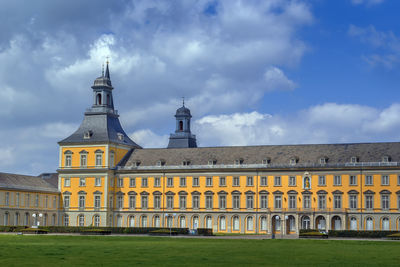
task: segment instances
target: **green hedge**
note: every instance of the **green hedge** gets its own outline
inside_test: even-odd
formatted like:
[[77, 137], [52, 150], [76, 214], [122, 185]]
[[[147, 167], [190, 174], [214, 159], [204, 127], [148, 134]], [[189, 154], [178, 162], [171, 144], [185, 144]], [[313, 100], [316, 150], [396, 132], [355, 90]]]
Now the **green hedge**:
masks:
[[360, 238], [383, 238], [388, 236], [389, 235], [394, 234], [399, 232], [397, 231], [364, 231], [344, 230], [330, 230], [328, 234], [329, 234], [329, 237], [341, 237]]
[[197, 234], [199, 235], [208, 236], [212, 236], [213, 234], [213, 230], [209, 228], [198, 228], [197, 230]]
[[[85, 232], [89, 231], [93, 229], [108, 231], [114, 234], [147, 234], [153, 231], [163, 229], [168, 229], [170, 228], [152, 227], [84, 227], [62, 226], [41, 226], [37, 229], [42, 229], [47, 231], [50, 233], [78, 233]], [[0, 226], [0, 232], [20, 232], [24, 229], [29, 228], [26, 226]], [[181, 235], [186, 235], [190, 232], [188, 228], [171, 228], [171, 230]]]

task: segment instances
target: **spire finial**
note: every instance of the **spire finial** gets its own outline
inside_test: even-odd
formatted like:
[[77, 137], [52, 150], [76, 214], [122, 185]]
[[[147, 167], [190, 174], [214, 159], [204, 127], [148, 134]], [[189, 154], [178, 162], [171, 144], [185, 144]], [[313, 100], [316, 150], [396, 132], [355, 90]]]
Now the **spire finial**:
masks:
[[185, 97], [182, 97], [182, 102], [184, 108], [185, 106]]
[[104, 77], [104, 63], [102, 63], [102, 77]]
[[106, 67], [105, 76], [106, 78], [110, 79], [109, 66], [109, 56], [107, 56], [106, 59], [107, 59], [106, 63]]

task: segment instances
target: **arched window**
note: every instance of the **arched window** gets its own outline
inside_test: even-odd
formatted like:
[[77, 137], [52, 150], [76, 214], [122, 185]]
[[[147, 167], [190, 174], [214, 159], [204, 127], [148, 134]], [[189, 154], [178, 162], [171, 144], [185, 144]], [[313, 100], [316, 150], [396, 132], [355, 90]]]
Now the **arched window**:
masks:
[[133, 216], [129, 216], [129, 224], [128, 222], [129, 227], [134, 227], [135, 225], [135, 217]]
[[186, 226], [186, 220], [185, 216], [181, 216], [180, 219], [180, 226], [181, 228], [185, 228]]
[[199, 226], [199, 218], [198, 216], [194, 216], [192, 220], [193, 229], [197, 229]]
[[101, 105], [101, 94], [97, 94], [96, 99], [97, 97], [97, 105]]
[[234, 231], [239, 231], [240, 227], [240, 221], [238, 216], [234, 216], [232, 220], [233, 228]]
[[117, 227], [122, 227], [122, 216], [121, 215], [117, 215], [117, 219], [116, 217], [117, 221]]
[[154, 227], [160, 227], [160, 216], [156, 215], [154, 217]]
[[386, 230], [385, 231], [389, 230], [390, 227], [389, 218], [386, 217], [382, 219], [382, 230]]
[[142, 216], [141, 221], [141, 227], [147, 227], [147, 216]]
[[108, 93], [107, 95], [107, 104], [110, 105], [111, 103], [110, 95]]
[[5, 226], [9, 225], [9, 213], [7, 212], [5, 212], [4, 217], [4, 224]]
[[247, 231], [253, 231], [254, 229], [253, 224], [254, 226], [253, 221], [253, 216], [252, 218], [251, 216], [247, 218]]
[[357, 230], [357, 219], [354, 217], [353, 216], [350, 220], [350, 230]]
[[183, 121], [179, 121], [179, 130], [182, 131], [183, 131]]
[[225, 216], [221, 216], [219, 222], [219, 230], [224, 231], [226, 230], [226, 220]]
[[25, 221], [24, 225], [28, 226], [29, 224], [30, 217], [29, 213], [25, 213]]
[[373, 229], [373, 219], [370, 217], [369, 216], [366, 220], [366, 230], [368, 230], [372, 231]]
[[15, 214], [15, 221], [14, 225], [17, 225], [15, 226], [19, 225], [20, 221], [19, 223], [20, 218], [19, 220], [20, 216], [18, 212], [16, 213]]
[[310, 218], [308, 216], [304, 216], [302, 219], [302, 229], [310, 229]]
[[261, 231], [266, 231], [267, 229], [267, 217], [263, 216], [260, 218], [260, 225]]
[[70, 215], [66, 214], [64, 216], [64, 226], [69, 226], [69, 216]]
[[167, 218], [167, 227], [171, 228], [172, 226], [173, 228], [173, 217], [170, 215], [168, 215]]
[[206, 228], [207, 228], [211, 229], [212, 227], [212, 217], [210, 216], [206, 216]]

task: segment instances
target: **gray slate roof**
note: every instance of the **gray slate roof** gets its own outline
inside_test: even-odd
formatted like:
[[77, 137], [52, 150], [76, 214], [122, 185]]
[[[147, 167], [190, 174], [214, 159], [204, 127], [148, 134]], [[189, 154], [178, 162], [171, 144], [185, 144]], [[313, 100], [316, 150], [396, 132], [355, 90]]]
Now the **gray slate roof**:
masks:
[[[38, 192], [38, 191], [42, 192], [46, 192], [57, 193], [58, 191], [58, 186], [54, 184], [54, 181], [48, 182], [40, 176], [31, 176], [16, 174], [4, 173], [0, 173], [0, 188], [5, 189], [11, 189], [29, 191]], [[54, 180], [54, 177], [49, 178]]]
[[172, 166], [182, 165], [182, 160], [190, 160], [190, 165], [207, 165], [209, 160], [216, 160], [218, 164], [232, 165], [236, 159], [243, 159], [243, 164], [261, 164], [263, 159], [269, 158], [271, 164], [284, 165], [288, 165], [291, 158], [297, 158], [297, 164], [319, 164], [319, 159], [326, 156], [328, 164], [344, 164], [350, 162], [351, 157], [358, 157], [359, 162], [382, 162], [383, 156], [389, 156], [393, 162], [400, 162], [400, 142], [386, 143], [366, 143], [344, 144], [321, 144], [299, 145], [276, 145], [254, 146], [211, 147], [193, 148], [145, 149], [135, 149], [128, 159], [122, 166], [129, 167], [133, 166], [134, 162], [140, 161], [140, 166], [155, 166], [157, 161], [163, 158], [166, 166]]
[[[71, 135], [65, 139], [59, 142], [60, 145], [67, 144], [73, 144], [77, 143], [81, 144], [102, 143], [106, 143], [110, 142], [119, 144], [128, 145], [138, 148], [141, 147], [138, 145], [129, 138], [122, 128], [117, 115], [109, 113], [99, 112], [100, 113], [90, 112], [86, 112], [84, 119], [78, 130]], [[92, 134], [91, 138], [85, 139], [84, 137], [84, 133], [91, 130]], [[117, 137], [120, 132], [124, 137], [122, 141]]]

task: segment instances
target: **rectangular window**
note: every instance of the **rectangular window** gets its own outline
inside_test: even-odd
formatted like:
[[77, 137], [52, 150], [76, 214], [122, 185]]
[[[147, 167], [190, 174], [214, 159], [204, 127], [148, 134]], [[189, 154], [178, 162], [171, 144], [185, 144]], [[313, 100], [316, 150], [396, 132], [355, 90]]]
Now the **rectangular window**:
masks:
[[225, 209], [226, 207], [226, 196], [224, 195], [220, 195], [219, 198], [219, 208], [221, 209]]
[[334, 175], [334, 185], [336, 186], [340, 186], [342, 183], [342, 179], [340, 175], [336, 175], [335, 177]]
[[351, 175], [350, 178], [349, 184], [352, 185], [357, 185], [357, 176], [353, 175]]
[[113, 187], [114, 185], [114, 179], [112, 178], [111, 177], [109, 181], [110, 183], [110, 187]]
[[142, 177], [142, 187], [148, 187], [148, 178], [146, 177]]
[[281, 209], [282, 207], [282, 196], [278, 195], [280, 196], [275, 196], [275, 202], [274, 200], [275, 207], [274, 205], [275, 209]]
[[240, 177], [236, 176], [237, 177], [233, 177], [233, 186], [240, 186]]
[[198, 209], [199, 207], [199, 196], [197, 195], [193, 195], [192, 198], [192, 205], [193, 209]]
[[232, 197], [233, 205], [233, 209], [239, 209], [240, 207], [240, 197], [239, 195], [235, 195]]
[[8, 207], [9, 203], [9, 194], [10, 196], [9, 192], [6, 192], [5, 197], [5, 205], [7, 205]]
[[96, 154], [96, 158], [95, 163], [96, 166], [102, 166], [103, 165], [102, 162], [102, 155], [100, 154]]
[[247, 179], [247, 186], [253, 186], [253, 177], [252, 176], [248, 176]]
[[48, 197], [46, 194], [45, 199], [45, 206], [44, 204], [45, 208], [48, 208]]
[[84, 178], [80, 178], [79, 186], [82, 187], [86, 186], [86, 179]]
[[26, 194], [26, 201], [25, 205], [26, 207], [30, 207], [30, 203], [31, 205], [30, 200], [30, 194], [28, 194], [30, 193]]
[[113, 208], [113, 198], [114, 197], [110, 196], [109, 201], [109, 207], [112, 208]]
[[263, 176], [259, 179], [261, 179], [260, 184], [262, 186], [267, 186], [267, 177], [265, 176]]
[[400, 210], [400, 194], [397, 195], [397, 199], [398, 201], [397, 202], [398, 206], [398, 210]]
[[274, 182], [274, 186], [281, 186], [281, 177], [279, 176], [275, 176]]
[[246, 198], [246, 208], [249, 209], [253, 209], [254, 207], [254, 197], [251, 195], [247, 195]]
[[387, 175], [382, 175], [381, 180], [382, 178], [382, 185], [389, 185], [389, 176]]
[[389, 210], [389, 196], [387, 195], [381, 195], [382, 209], [383, 210]]
[[85, 196], [79, 196], [79, 208], [84, 208], [85, 206]]
[[334, 195], [334, 208], [337, 209], [341, 209], [342, 207], [342, 199], [341, 195]]
[[98, 195], [97, 195], [93, 198], [95, 198], [94, 201], [94, 207], [96, 208], [100, 208], [101, 204], [101, 197]]
[[290, 176], [289, 179], [289, 186], [296, 186], [296, 176]]
[[321, 210], [325, 210], [326, 208], [326, 196], [324, 195], [319, 195], [318, 198], [318, 208]]
[[326, 184], [326, 177], [322, 175], [320, 175], [318, 181], [318, 185], [321, 186], [325, 186]]
[[20, 205], [20, 194], [18, 191], [16, 194], [16, 207], [19, 207]]
[[218, 185], [222, 186], [226, 186], [226, 177], [220, 177], [219, 182], [220, 180], [220, 184]]
[[53, 208], [57, 208], [57, 198], [55, 195], [53, 198]]
[[367, 175], [365, 179], [365, 185], [370, 186], [374, 185], [373, 184], [373, 176], [371, 175]]
[[306, 195], [304, 196], [303, 197], [303, 208], [306, 209], [310, 209], [311, 207], [311, 200], [310, 196]]
[[213, 207], [213, 197], [211, 195], [207, 195], [206, 198], [206, 209], [212, 209]]
[[366, 209], [370, 210], [374, 208], [373, 201], [373, 196], [371, 195], [366, 195], [365, 198], [365, 203]]
[[130, 181], [129, 186], [131, 187], [135, 187], [136, 185], [136, 179], [134, 178], [130, 178]]
[[70, 187], [70, 178], [64, 178], [64, 187]]
[[400, 185], [400, 175], [398, 175], [397, 179], [398, 177], [397, 184], [398, 185]]
[[357, 209], [357, 196], [355, 195], [350, 195], [349, 198], [349, 205], [350, 209]]
[[96, 177], [95, 180], [95, 186], [101, 186], [101, 178], [100, 177]]
[[297, 201], [296, 200], [296, 196], [294, 195], [290, 195], [289, 198], [289, 209], [296, 209], [296, 208], [297, 204], [296, 206]]
[[117, 199], [117, 207], [118, 209], [122, 209], [123, 207], [123, 196], [118, 196]]
[[148, 196], [143, 195], [142, 197], [141, 195], [141, 205], [142, 209], [147, 209], [148, 207]]
[[64, 196], [64, 208], [69, 208], [70, 204], [70, 196]]
[[159, 177], [155, 177], [154, 180], [154, 187], [160, 187], [161, 185], [161, 178]]
[[173, 196], [167, 196], [167, 209], [173, 209]]
[[39, 207], [39, 194], [36, 194], [35, 199], [35, 207]]
[[136, 196], [134, 195], [130, 195], [129, 198], [129, 208], [131, 209], [135, 209], [136, 207]]
[[154, 197], [154, 208], [156, 209], [160, 209], [161, 207], [161, 196], [157, 195], [155, 196]]
[[87, 155], [85, 154], [81, 154], [80, 157], [80, 161], [81, 167], [86, 167], [87, 165]]
[[70, 155], [65, 155], [65, 167], [71, 167], [72, 163], [72, 156]]
[[181, 177], [180, 180], [180, 186], [182, 187], [186, 187], [186, 177]]
[[261, 209], [267, 209], [268, 207], [268, 196], [266, 195], [261, 195], [260, 198], [260, 203]]
[[123, 178], [118, 178], [117, 182], [117, 186], [119, 187], [123, 187]]
[[199, 186], [199, 177], [193, 177], [193, 186], [195, 187]]
[[206, 186], [210, 187], [213, 186], [213, 181], [212, 177], [207, 177], [206, 180]]
[[168, 177], [167, 180], [167, 187], [173, 187], [173, 177]]
[[186, 196], [179, 196], [179, 205], [180, 209], [186, 209]]

